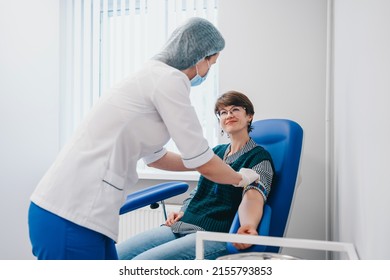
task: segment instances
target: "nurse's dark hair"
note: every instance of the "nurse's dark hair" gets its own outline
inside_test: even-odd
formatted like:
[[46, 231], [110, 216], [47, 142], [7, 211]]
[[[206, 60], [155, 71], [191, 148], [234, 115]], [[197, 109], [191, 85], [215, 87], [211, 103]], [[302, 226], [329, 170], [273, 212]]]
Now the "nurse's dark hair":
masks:
[[[239, 106], [244, 108], [246, 112], [246, 114], [252, 116], [255, 114], [253, 105], [252, 103], [246, 95], [240, 92], [232, 90], [232, 91], [225, 92], [225, 93], [218, 97], [218, 98], [215, 104], [214, 113], [218, 116], [219, 111], [224, 108], [230, 106]], [[251, 126], [252, 122], [252, 120], [248, 125], [248, 133], [252, 131], [253, 127]]]

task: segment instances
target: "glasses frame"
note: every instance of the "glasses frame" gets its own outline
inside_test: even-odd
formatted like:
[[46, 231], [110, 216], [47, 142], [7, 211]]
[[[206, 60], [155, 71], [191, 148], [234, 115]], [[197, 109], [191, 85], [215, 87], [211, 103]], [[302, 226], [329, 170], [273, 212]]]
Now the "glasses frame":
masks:
[[[229, 116], [229, 112], [232, 116], [236, 116], [236, 114], [243, 112], [240, 110], [236, 112], [232, 111], [233, 110], [237, 108], [242, 108], [246, 114], [246, 108], [242, 106], [236, 105], [238, 106], [234, 105], [233, 106], [233, 107], [228, 110], [224, 109], [217, 112], [216, 115], [219, 120], [224, 119], [225, 119]], [[221, 116], [221, 111], [226, 111], [226, 116]]]

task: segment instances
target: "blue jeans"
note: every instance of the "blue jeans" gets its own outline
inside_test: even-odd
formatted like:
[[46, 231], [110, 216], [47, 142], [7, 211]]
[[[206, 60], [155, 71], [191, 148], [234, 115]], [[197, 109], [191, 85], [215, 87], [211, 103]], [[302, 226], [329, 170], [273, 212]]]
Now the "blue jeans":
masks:
[[71, 222], [43, 209], [32, 202], [30, 205], [28, 217], [30, 240], [31, 240], [33, 253], [38, 259], [47, 260], [94, 260], [117, 259], [117, 255], [114, 241], [106, 236], [102, 234], [78, 225]]
[[[194, 233], [183, 235], [173, 233], [169, 226], [161, 226], [160, 227], [138, 234], [118, 244], [117, 249], [119, 259], [150, 260], [191, 260], [195, 259], [195, 244], [196, 234]], [[228, 253], [225, 242], [209, 241], [205, 241], [204, 250], [204, 259], [215, 259]]]

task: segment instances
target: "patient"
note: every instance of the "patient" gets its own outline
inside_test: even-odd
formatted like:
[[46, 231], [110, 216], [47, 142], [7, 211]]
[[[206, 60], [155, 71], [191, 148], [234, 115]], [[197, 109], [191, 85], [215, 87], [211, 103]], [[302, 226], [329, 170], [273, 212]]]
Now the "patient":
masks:
[[[243, 94], [235, 91], [229, 91], [219, 97], [215, 105], [215, 112], [219, 120], [223, 133], [227, 133], [231, 144], [218, 145], [213, 149], [215, 154], [237, 171], [243, 168], [251, 168], [259, 174], [261, 180], [244, 188], [240, 188], [229, 185], [216, 184], [201, 175], [197, 186], [184, 202], [179, 212], [170, 213], [164, 225], [137, 235], [117, 245], [119, 259], [160, 260], [160, 259], [171, 260], [179, 259], [184, 260], [195, 259], [195, 243], [196, 231], [203, 231], [228, 232], [235, 215], [238, 209], [241, 227], [237, 230], [239, 234], [257, 235], [257, 228], [262, 216], [264, 204], [270, 191], [274, 172], [272, 160], [268, 152], [254, 142], [249, 136], [254, 113], [252, 102]], [[225, 242], [205, 241], [204, 259], [215, 259], [228, 253]], [[235, 247], [240, 250], [248, 248], [249, 244], [235, 243]]]

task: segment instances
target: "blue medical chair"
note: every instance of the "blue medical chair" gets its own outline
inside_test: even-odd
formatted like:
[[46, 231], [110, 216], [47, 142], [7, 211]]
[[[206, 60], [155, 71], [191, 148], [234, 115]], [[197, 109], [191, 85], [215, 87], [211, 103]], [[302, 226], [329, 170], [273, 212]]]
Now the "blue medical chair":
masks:
[[[284, 236], [293, 199], [296, 184], [298, 176], [299, 166], [303, 141], [303, 131], [300, 125], [293, 121], [285, 119], [266, 119], [253, 122], [253, 130], [250, 135], [258, 145], [262, 146], [270, 153], [274, 163], [275, 171], [275, 179], [270, 193], [267, 202], [264, 207], [263, 216], [258, 228], [259, 235], [282, 237]], [[188, 183], [176, 181], [156, 185], [133, 193], [128, 196], [126, 201], [120, 210], [120, 215], [148, 205], [156, 205], [157, 202], [161, 201], [164, 208], [164, 214], [166, 219], [166, 213], [163, 201], [168, 198], [186, 192], [188, 188]], [[245, 250], [237, 250], [232, 244], [228, 243], [227, 247], [230, 253], [255, 252], [278, 252], [280, 247], [275, 247], [255, 245]], [[230, 233], [236, 233], [240, 225], [237, 213], [231, 225]]]
[[[258, 235], [279, 237], [283, 237], [286, 231], [289, 215], [298, 178], [299, 167], [303, 142], [303, 130], [299, 124], [291, 120], [283, 119], [267, 119], [253, 122], [253, 130], [250, 134], [251, 138], [259, 145], [265, 148], [271, 155], [275, 169], [275, 178], [267, 201], [264, 207], [263, 216], [258, 228]], [[245, 250], [238, 250], [229, 242], [227, 246], [230, 253], [257, 252], [269, 252], [278, 253], [280, 248], [260, 245], [254, 245]], [[237, 213], [231, 227], [230, 233], [236, 233], [240, 225]]]

